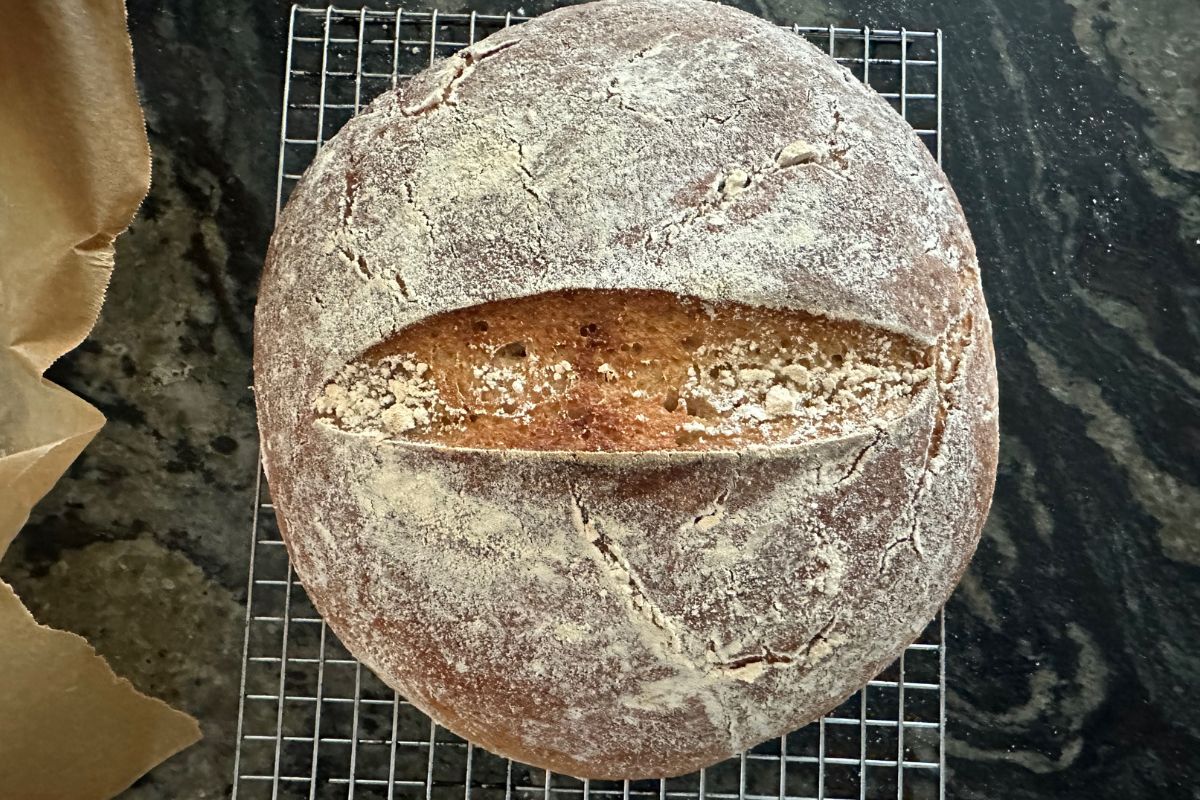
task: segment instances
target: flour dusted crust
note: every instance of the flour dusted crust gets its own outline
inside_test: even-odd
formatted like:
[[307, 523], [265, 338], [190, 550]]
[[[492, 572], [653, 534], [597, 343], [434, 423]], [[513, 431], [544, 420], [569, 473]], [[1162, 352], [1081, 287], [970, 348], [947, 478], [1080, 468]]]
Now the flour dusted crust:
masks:
[[[973, 245], [952, 190], [920, 142], [884, 102], [799, 37], [737, 10], [694, 0], [605, 0], [564, 9], [488, 38], [375, 101], [320, 152], [280, 217], [262, 282], [255, 330], [255, 381], [265, 468], [293, 563], [315, 603], [347, 646], [380, 676], [450, 729], [496, 752], [583, 778], [633, 778], [683, 774], [812, 720], [862, 685], [921, 631], [961, 575], [974, 549], [990, 501], [997, 449], [995, 366]], [[799, 311], [898, 335], [927, 350], [934, 373], [908, 399], [905, 411], [841, 435], [724, 450], [635, 452], [467, 448], [339, 428], [317, 410], [338, 373], [409, 326], [457, 308], [574, 289], [664, 291], [691, 298]]]

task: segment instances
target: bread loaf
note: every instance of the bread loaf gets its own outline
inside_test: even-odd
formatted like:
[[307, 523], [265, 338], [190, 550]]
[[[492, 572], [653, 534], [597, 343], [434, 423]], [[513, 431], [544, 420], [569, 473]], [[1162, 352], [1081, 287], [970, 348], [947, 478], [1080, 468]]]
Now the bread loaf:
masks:
[[735, 9], [697, 0], [607, 0], [560, 10], [485, 39], [377, 99], [323, 148], [291, 196], [271, 242], [255, 323], [255, 383], [265, 468], [282, 530], [297, 573], [323, 616], [354, 655], [442, 725], [491, 751], [583, 778], [644, 778], [687, 773], [814, 719], [863, 685], [916, 637], [947, 597], [973, 553], [991, 497], [997, 453], [996, 381], [989, 326], [972, 241], [955, 196], [927, 150], [887, 103], [798, 36]]

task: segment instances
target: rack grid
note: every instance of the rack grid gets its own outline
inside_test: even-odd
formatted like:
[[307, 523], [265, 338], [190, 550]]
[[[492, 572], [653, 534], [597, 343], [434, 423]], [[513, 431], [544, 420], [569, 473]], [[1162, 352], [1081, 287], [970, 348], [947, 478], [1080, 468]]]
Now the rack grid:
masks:
[[[439, 727], [355, 660], [316, 612], [290, 566], [261, 470], [257, 476], [251, 536], [247, 609], [232, 798], [460, 800], [586, 800], [594, 798], [681, 800], [820, 800], [945, 799], [945, 621], [942, 613], [893, 665], [823, 719], [698, 773], [660, 781], [582, 781], [497, 757]], [[290, 13], [278, 162], [276, 214], [317, 150], [366, 102], [436, 61], [499, 29], [526, 21], [518, 15], [293, 6]], [[942, 32], [790, 25], [791, 30], [818, 45], [892, 103], [941, 162]]]

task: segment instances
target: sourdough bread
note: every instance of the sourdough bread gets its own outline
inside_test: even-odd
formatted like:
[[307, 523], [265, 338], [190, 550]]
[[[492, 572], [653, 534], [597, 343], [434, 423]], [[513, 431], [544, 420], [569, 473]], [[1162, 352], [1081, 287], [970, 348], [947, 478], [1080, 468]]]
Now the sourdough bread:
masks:
[[860, 687], [920, 633], [956, 584], [975, 548], [991, 498], [997, 451], [996, 386], [990, 327], [972, 241], [955, 195], [922, 143], [886, 102], [797, 35], [735, 9], [697, 0], [605, 0], [563, 9], [487, 38], [377, 99], [322, 149], [289, 199], [271, 243], [255, 321], [255, 378], [264, 464], [292, 563], [317, 607], [352, 653], [441, 724], [492, 751], [583, 778], [643, 778], [687, 773], [812, 720]]

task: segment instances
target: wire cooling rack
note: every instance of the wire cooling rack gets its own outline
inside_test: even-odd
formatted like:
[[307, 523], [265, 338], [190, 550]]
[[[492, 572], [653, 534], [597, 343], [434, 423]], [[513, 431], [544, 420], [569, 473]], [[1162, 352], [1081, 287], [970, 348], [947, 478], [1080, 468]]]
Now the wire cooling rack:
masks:
[[[349, 654], [315, 611], [289, 564], [260, 469], [252, 524], [244, 654], [232, 798], [265, 798], [379, 798], [413, 800], [569, 800], [652, 798], [678, 800], [860, 800], [944, 798], [945, 624], [941, 614], [896, 663], [822, 720], [695, 774], [676, 779], [626, 782], [580, 781], [494, 756], [441, 728], [381, 682]], [[314, 154], [365, 102], [435, 61], [494, 31], [524, 21], [521, 16], [297, 7], [291, 9], [278, 166], [277, 213]], [[941, 161], [941, 32], [791, 26], [793, 31], [815, 43], [894, 104]]]

